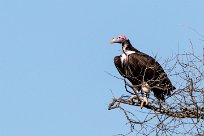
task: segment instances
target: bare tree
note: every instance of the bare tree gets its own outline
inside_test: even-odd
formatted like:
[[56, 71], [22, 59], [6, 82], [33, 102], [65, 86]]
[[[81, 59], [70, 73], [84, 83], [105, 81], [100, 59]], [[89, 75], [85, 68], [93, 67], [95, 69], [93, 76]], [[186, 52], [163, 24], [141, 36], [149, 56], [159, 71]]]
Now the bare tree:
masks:
[[[204, 56], [198, 56], [195, 52], [192, 44], [190, 40], [191, 47], [190, 51], [183, 53], [178, 53], [172, 57], [164, 61], [162, 65], [168, 75], [172, 80], [177, 89], [173, 92], [171, 96], [167, 98], [165, 102], [161, 102], [155, 99], [152, 93], [149, 98], [150, 102], [146, 105], [143, 105], [143, 108], [140, 107], [141, 103], [139, 99], [134, 101], [134, 103], [129, 101], [128, 99], [134, 92], [134, 87], [129, 82], [122, 78], [117, 78], [124, 81], [124, 88], [128, 94], [119, 98], [113, 98], [108, 108], [109, 110], [118, 109], [123, 112], [128, 124], [130, 125], [130, 131], [127, 135], [131, 133], [138, 135], [151, 135], [149, 134], [158, 135], [195, 135], [199, 136], [204, 135]], [[123, 133], [119, 135], [124, 135]]]

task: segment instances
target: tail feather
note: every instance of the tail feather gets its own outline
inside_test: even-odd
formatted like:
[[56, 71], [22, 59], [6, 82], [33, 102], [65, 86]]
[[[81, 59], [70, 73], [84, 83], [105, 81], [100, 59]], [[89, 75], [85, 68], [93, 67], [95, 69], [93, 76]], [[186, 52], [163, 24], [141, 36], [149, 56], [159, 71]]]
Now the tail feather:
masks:
[[154, 96], [159, 100], [165, 101], [165, 95], [170, 96], [172, 91], [176, 89], [173, 85], [170, 89], [164, 90], [166, 91], [156, 88], [152, 89], [153, 93], [154, 91]]

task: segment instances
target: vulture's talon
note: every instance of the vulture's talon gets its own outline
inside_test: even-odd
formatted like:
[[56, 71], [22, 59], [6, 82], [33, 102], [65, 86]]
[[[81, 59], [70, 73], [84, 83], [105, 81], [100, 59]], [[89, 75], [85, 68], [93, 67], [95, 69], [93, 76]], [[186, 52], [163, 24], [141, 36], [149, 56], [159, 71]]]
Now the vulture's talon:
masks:
[[144, 105], [148, 105], [148, 101], [147, 97], [141, 97], [141, 101], [142, 99], [141, 103], [140, 107], [141, 106], [142, 109]]
[[144, 103], [145, 101], [145, 105], [148, 105], [148, 101], [147, 97], [144, 97], [143, 100]]
[[138, 97], [135, 95], [131, 96], [127, 101], [131, 104], [134, 104], [136, 102], [132, 101]]

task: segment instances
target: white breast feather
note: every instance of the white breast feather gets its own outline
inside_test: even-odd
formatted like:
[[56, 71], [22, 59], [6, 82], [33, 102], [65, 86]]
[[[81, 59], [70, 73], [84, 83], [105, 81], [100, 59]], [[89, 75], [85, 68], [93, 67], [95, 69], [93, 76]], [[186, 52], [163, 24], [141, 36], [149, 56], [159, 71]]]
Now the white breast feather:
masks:
[[123, 63], [126, 59], [128, 55], [135, 53], [135, 51], [127, 51], [121, 55], [121, 59], [122, 65]]
[[135, 51], [126, 51], [125, 53], [128, 55], [135, 53]]
[[123, 53], [121, 56], [121, 59], [122, 65], [125, 60], [127, 56]]

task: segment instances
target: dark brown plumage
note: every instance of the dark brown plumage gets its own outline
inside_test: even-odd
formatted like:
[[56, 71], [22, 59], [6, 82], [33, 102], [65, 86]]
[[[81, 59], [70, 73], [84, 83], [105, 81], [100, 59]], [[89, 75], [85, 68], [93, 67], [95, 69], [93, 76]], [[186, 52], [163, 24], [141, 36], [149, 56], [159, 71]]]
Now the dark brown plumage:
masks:
[[141, 86], [143, 83], [147, 83], [152, 91], [153, 91], [156, 98], [160, 100], [165, 100], [165, 95], [169, 96], [171, 93], [175, 88], [172, 84], [167, 75], [161, 66], [155, 59], [150, 56], [146, 54], [141, 52], [133, 47], [128, 39], [121, 42], [123, 51], [123, 55], [114, 57], [114, 62], [117, 69], [122, 76], [126, 78], [135, 86], [137, 86], [137, 90], [141, 90]]

